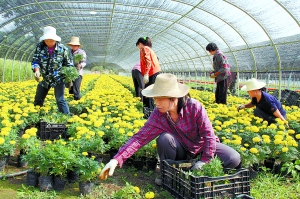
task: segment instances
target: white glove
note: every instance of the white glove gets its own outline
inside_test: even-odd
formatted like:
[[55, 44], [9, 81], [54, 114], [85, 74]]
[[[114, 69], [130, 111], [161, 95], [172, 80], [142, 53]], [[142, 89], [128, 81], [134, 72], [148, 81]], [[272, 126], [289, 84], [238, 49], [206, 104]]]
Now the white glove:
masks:
[[147, 84], [149, 81], [149, 75], [147, 74], [145, 74], [143, 78], [144, 83]]
[[38, 70], [37, 69], [34, 73], [35, 80], [38, 81], [39, 81], [40, 77], [40, 71]]
[[191, 169], [192, 170], [201, 170], [204, 164], [205, 166], [206, 163], [201, 161], [197, 161]]
[[111, 176], [113, 175], [114, 171], [118, 164], [118, 161], [115, 159], [111, 159], [109, 163], [108, 162], [102, 170], [100, 174], [100, 179], [103, 180], [107, 179], [108, 175]]
[[238, 111], [245, 108], [245, 106], [243, 105], [239, 105], [237, 108]]

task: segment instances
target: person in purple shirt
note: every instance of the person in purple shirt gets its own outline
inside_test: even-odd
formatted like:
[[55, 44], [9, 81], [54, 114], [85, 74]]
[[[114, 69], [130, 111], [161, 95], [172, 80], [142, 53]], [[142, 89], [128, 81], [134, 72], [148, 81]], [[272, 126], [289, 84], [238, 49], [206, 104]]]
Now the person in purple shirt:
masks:
[[[112, 176], [115, 169], [118, 164], [121, 168], [124, 161], [135, 153], [139, 149], [157, 137], [157, 148], [160, 161], [167, 159], [176, 160], [187, 160], [195, 158], [202, 153], [201, 158], [193, 165], [192, 169], [201, 169], [202, 166], [207, 163], [216, 155], [222, 160], [224, 167], [233, 168], [238, 167], [241, 161], [239, 153], [232, 148], [221, 143], [215, 134], [211, 123], [205, 109], [198, 101], [189, 97], [189, 86], [178, 83], [176, 75], [164, 73], [158, 75], [155, 82], [142, 91], [143, 96], [154, 98], [156, 107], [143, 127], [122, 146], [119, 148], [118, 152], [102, 170], [100, 174], [100, 179], [105, 179], [107, 175]], [[158, 185], [163, 184], [159, 176], [155, 181]]]
[[254, 115], [268, 121], [269, 124], [274, 123], [276, 122], [275, 118], [280, 118], [282, 121], [286, 120], [286, 113], [281, 104], [275, 97], [261, 90], [264, 86], [265, 88], [266, 83], [263, 82], [259, 82], [257, 79], [253, 78], [245, 82], [245, 85], [240, 90], [247, 91], [252, 100], [248, 104], [240, 105], [237, 108], [238, 111], [245, 108], [250, 108], [256, 106], [256, 108], [254, 111]]
[[225, 55], [220, 51], [215, 43], [210, 43], [206, 46], [206, 50], [212, 55], [213, 55], [213, 70], [210, 74], [210, 77], [215, 79], [215, 81], [217, 85], [215, 92], [215, 102], [217, 103], [226, 104], [227, 102], [227, 93], [228, 87], [230, 83], [230, 79], [229, 81], [231, 75], [230, 70], [230, 66], [227, 59]]

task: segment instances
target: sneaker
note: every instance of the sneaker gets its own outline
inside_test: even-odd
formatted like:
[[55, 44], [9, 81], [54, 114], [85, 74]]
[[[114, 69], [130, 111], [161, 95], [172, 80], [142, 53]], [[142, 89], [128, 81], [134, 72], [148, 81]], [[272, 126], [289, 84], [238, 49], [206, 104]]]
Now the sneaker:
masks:
[[162, 177], [160, 176], [155, 179], [155, 184], [159, 186], [163, 185], [162, 184]]

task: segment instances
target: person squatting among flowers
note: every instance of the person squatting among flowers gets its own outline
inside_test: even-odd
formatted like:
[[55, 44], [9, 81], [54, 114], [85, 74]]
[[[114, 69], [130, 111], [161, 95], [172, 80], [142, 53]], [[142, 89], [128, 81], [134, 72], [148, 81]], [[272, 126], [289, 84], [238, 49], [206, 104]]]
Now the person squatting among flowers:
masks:
[[251, 108], [255, 106], [254, 115], [268, 121], [268, 124], [275, 123], [276, 123], [276, 118], [278, 118], [285, 122], [286, 118], [286, 113], [281, 104], [275, 97], [261, 90], [265, 87], [266, 83], [258, 81], [257, 79], [253, 78], [245, 82], [245, 85], [240, 90], [247, 91], [249, 95], [251, 98], [251, 102], [248, 103], [243, 105], [239, 105], [237, 108], [238, 111], [245, 108]]
[[[192, 169], [201, 169], [203, 165], [209, 162], [216, 154], [222, 161], [224, 167], [231, 168], [236, 168], [241, 162], [240, 154], [232, 148], [221, 143], [215, 134], [211, 123], [205, 109], [200, 102], [194, 99], [189, 96], [189, 86], [178, 83], [176, 75], [165, 73], [158, 75], [154, 84], [150, 85], [142, 91], [143, 96], [154, 98], [156, 106], [145, 125], [122, 146], [119, 148], [118, 152], [102, 170], [100, 174], [100, 179], [105, 179], [107, 175], [112, 176], [117, 165], [122, 166], [124, 161], [135, 153], [139, 149], [157, 137], [157, 149], [160, 161], [167, 159], [176, 160], [187, 160], [195, 158], [199, 155], [202, 157], [193, 165]], [[155, 182], [159, 185], [163, 184], [158, 177]]]

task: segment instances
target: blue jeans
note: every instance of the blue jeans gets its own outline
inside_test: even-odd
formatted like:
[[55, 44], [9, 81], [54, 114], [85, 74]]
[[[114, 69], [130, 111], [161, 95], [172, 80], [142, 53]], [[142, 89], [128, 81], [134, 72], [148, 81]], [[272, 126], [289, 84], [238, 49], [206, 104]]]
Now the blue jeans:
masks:
[[[60, 112], [67, 114], [70, 114], [68, 105], [65, 100], [64, 95], [65, 84], [64, 83], [60, 83], [62, 84], [59, 84], [54, 87], [54, 91], [57, 105]], [[34, 101], [34, 105], [36, 106], [37, 105], [42, 106], [44, 105], [44, 101], [51, 87], [46, 88], [41, 85], [41, 83], [39, 83], [37, 87], [36, 93]]]

